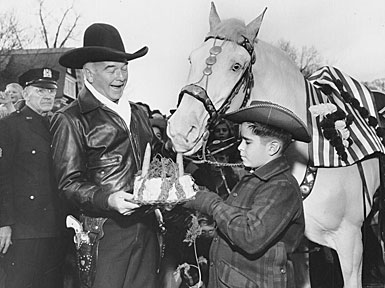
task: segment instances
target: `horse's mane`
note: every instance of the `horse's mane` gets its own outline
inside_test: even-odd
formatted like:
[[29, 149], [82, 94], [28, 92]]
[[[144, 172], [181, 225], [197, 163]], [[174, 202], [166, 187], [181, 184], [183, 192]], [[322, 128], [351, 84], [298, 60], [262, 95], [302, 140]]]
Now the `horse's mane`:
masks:
[[242, 36], [247, 37], [247, 31], [246, 26], [244, 21], [238, 19], [232, 18], [230, 19], [223, 20], [209, 32], [207, 36], [218, 37], [222, 37], [232, 41], [237, 42], [241, 35]]

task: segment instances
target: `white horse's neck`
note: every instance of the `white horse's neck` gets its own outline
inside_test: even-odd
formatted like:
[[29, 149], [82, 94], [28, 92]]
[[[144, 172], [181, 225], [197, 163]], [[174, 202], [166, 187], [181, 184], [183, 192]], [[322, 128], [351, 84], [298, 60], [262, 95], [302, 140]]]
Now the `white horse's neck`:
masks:
[[301, 118], [306, 124], [306, 94], [304, 76], [300, 73], [299, 69], [285, 53], [279, 49], [262, 41], [259, 40], [255, 45], [256, 61], [253, 67], [253, 71], [255, 84], [252, 90], [251, 100], [264, 100], [273, 102], [281, 105], [291, 110]]
[[[293, 62], [284, 52], [277, 48], [264, 42], [259, 40], [255, 45], [256, 61], [253, 67], [254, 81], [255, 81], [250, 100], [260, 100], [271, 101], [289, 109], [302, 119], [303, 123], [307, 123], [306, 91], [304, 78], [299, 69]], [[296, 141], [286, 152], [287, 157], [292, 167], [292, 172], [300, 184], [303, 178], [305, 169], [307, 165], [308, 157], [307, 144]]]

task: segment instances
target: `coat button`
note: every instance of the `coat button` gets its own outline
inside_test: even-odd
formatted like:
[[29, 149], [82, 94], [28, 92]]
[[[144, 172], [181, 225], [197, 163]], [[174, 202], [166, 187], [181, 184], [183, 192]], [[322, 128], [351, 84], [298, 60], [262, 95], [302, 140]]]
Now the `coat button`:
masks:
[[238, 195], [238, 193], [234, 192], [233, 195], [235, 197], [239, 196]]
[[32, 150], [31, 152], [32, 154], [36, 154], [36, 150]]
[[218, 240], [218, 238], [216, 237], [212, 239], [214, 240], [212, 241], [217, 242]]
[[283, 274], [287, 273], [285, 272], [287, 271], [283, 268], [281, 268], [280, 272]]
[[214, 265], [213, 261], [212, 263], [211, 261], [210, 266], [213, 267]]
[[105, 171], [103, 170], [100, 172], [103, 176], [105, 173]]
[[34, 200], [35, 198], [36, 197], [32, 195], [28, 198], [30, 198], [30, 200]]

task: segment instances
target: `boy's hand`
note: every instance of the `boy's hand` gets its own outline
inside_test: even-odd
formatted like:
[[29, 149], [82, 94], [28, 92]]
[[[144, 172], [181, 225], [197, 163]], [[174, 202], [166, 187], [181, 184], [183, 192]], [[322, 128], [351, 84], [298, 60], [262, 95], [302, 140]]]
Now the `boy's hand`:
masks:
[[214, 206], [214, 204], [216, 204], [223, 201], [221, 197], [216, 194], [212, 192], [202, 191], [198, 191], [200, 192], [197, 192], [194, 199], [184, 204], [184, 207], [187, 208], [197, 210], [203, 213], [210, 215], [212, 215], [212, 210]]

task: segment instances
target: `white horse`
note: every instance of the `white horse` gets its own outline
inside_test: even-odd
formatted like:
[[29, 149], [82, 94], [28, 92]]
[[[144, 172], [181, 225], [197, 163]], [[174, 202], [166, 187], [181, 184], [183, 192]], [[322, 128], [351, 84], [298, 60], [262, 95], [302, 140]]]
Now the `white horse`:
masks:
[[[191, 64], [186, 87], [181, 90], [178, 108], [169, 120], [167, 133], [174, 145], [176, 151], [188, 156], [196, 153], [207, 139], [208, 127], [217, 115], [238, 109], [243, 103], [245, 97], [250, 96], [246, 104], [253, 100], [265, 100], [277, 103], [293, 111], [307, 124], [308, 110], [306, 106], [306, 90], [304, 77], [289, 57], [280, 50], [258, 39], [257, 36], [264, 13], [246, 25], [242, 21], [235, 19], [220, 20], [214, 5], [212, 4], [209, 20], [210, 24], [210, 31], [206, 40], [201, 46], [192, 52], [189, 59]], [[361, 161], [364, 176], [360, 175], [357, 163], [343, 167], [327, 168], [319, 167], [313, 191], [304, 201], [305, 219], [306, 224], [305, 235], [312, 241], [336, 250], [340, 261], [345, 287], [362, 287], [361, 278], [363, 246], [362, 242], [361, 227], [365, 218], [370, 211], [373, 195], [380, 185], [379, 160], [375, 157]], [[288, 155], [292, 163], [292, 172], [300, 184], [303, 180], [309, 159], [307, 143], [295, 143]], [[364, 185], [369, 193], [365, 202], [363, 195]], [[364, 178], [366, 185], [362, 184]]]

